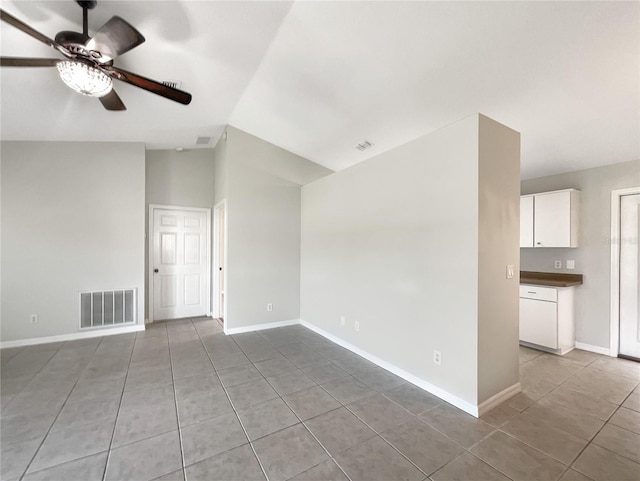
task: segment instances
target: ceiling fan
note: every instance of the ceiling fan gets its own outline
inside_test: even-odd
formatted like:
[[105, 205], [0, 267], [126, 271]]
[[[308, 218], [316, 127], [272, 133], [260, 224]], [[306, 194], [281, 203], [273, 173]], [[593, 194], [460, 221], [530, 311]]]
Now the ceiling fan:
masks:
[[0, 57], [0, 67], [57, 67], [61, 78], [67, 86], [82, 94], [98, 98], [107, 110], [127, 110], [124, 104], [113, 88], [112, 79], [119, 80], [185, 105], [189, 104], [192, 98], [189, 93], [114, 66], [114, 59], [143, 43], [145, 39], [134, 27], [118, 16], [114, 16], [101, 27], [92, 38], [88, 34], [88, 10], [95, 8], [97, 1], [76, 1], [83, 9], [83, 32], [63, 31], [56, 34], [54, 41], [0, 8], [0, 19], [58, 51], [67, 59], [7, 57]]

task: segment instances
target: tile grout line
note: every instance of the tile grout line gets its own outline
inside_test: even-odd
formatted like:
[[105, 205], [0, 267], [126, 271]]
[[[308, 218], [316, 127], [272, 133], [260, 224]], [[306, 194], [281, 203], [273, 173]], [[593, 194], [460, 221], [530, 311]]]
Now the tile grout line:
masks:
[[[287, 401], [287, 400], [276, 391], [280, 398], [296, 417], [306, 430], [315, 440], [319, 445], [326, 453], [330, 460], [333, 460], [336, 465], [345, 476], [347, 480], [352, 481], [352, 479], [346, 472], [343, 468], [335, 459], [324, 445], [317, 437], [302, 419], [298, 414]], [[291, 360], [274, 345], [273, 347], [290, 362], [303, 372], [301, 368], [299, 368], [295, 362]], [[314, 468], [320, 464], [327, 462], [324, 460], [312, 467], [294, 475], [294, 477], [307, 471]], [[257, 369], [271, 387], [274, 388], [269, 381], [262, 373], [259, 369]], [[262, 336], [265, 340], [273, 345], [269, 340]], [[342, 403], [336, 399], [337, 402], [343, 407]], [[275, 432], [278, 432], [288, 428], [284, 428], [281, 430]], [[326, 393], [328, 394], [333, 398], [330, 393]], [[321, 388], [320, 384], [316, 383]], [[340, 409], [339, 407], [335, 409]], [[275, 387], [274, 390], [275, 392]], [[313, 388], [308, 388], [311, 389]], [[292, 394], [294, 393], [289, 393]], [[330, 412], [332, 411], [327, 411]], [[314, 418], [309, 418], [312, 419]], [[290, 427], [292, 426], [287, 426]]]
[[[186, 481], [186, 470], [182, 432], [180, 420], [175, 382], [173, 366], [173, 358], [171, 354], [171, 341], [167, 324], [165, 322], [165, 328], [167, 331], [167, 347], [169, 355], [169, 359], [171, 374], [171, 380], [173, 392], [174, 404], [176, 415], [176, 420], [179, 438], [180, 450], [182, 464], [181, 469], [184, 478]], [[191, 325], [195, 329], [192, 320], [190, 320]], [[198, 337], [200, 339], [199, 334]]]
[[[246, 429], [230, 397], [226, 387], [220, 378], [216, 369], [215, 370], [215, 365], [207, 348], [199, 332], [196, 330], [199, 339], [211, 363], [217, 377], [231, 407], [244, 433], [248, 443], [264, 475], [266, 480], [268, 481], [269, 478], [263, 465], [256, 452], [252, 442], [249, 437]], [[242, 349], [231, 336], [229, 336], [236, 346], [244, 353]], [[229, 451], [230, 449], [214, 455], [215, 456]], [[186, 469], [185, 471], [185, 480], [186, 478]]]
[[[26, 389], [28, 385], [49, 363], [62, 348], [62, 346], [53, 352], [53, 353], [42, 366], [42, 367], [35, 372], [29, 379], [22, 389], [21, 389], [14, 395], [12, 397], [7, 406], [4, 406], [3, 409], [10, 406], [16, 397], [22, 393]], [[21, 351], [26, 349], [30, 346], [24, 346]], [[11, 361], [7, 361], [7, 363], [9, 362]], [[97, 350], [97, 345], [96, 348]]]
[[129, 362], [127, 366], [127, 370], [124, 381], [121, 394], [120, 392], [120, 399], [116, 413], [116, 419], [115, 419], [109, 446], [107, 450], [107, 457], [104, 468], [102, 479], [104, 481], [106, 481], [107, 471], [108, 473], [109, 462], [111, 458], [111, 454], [113, 442], [115, 436], [116, 428], [118, 423], [118, 419], [123, 398], [126, 387], [126, 383], [129, 374], [129, 370], [131, 366], [131, 362], [137, 339], [137, 334], [136, 334], [129, 358]]
[[[55, 417], [30, 460], [23, 472], [18, 479], [22, 480], [28, 471], [47, 438], [65, 406], [71, 394], [75, 388], [86, 367], [80, 373], [66, 397], [62, 405], [59, 409]], [[49, 363], [62, 348], [62, 345], [58, 350], [57, 350], [34, 376], [31, 380], [33, 380]], [[102, 339], [96, 346], [94, 350], [94, 355], [102, 341]], [[26, 385], [24, 389], [26, 389]]]
[[[292, 407], [283, 396], [281, 396], [279, 392], [277, 392], [273, 386], [260, 370], [255, 366], [255, 362], [250, 361], [255, 369], [259, 372], [262, 377], [274, 391], [277, 395], [279, 399], [283, 402], [303, 426], [306, 430], [316, 441], [329, 457], [329, 459], [334, 460], [335, 463], [349, 481], [351, 481], [351, 479], [339, 464], [335, 460], [326, 448], [309, 428], [294, 409]], [[259, 331], [257, 333], [277, 351], [281, 355], [286, 358], [286, 359], [297, 367], [297, 364], [291, 360], [270, 341], [265, 337], [261, 335]], [[253, 449], [253, 442], [258, 441], [258, 440], [268, 436], [282, 431], [293, 426], [287, 426], [277, 430], [273, 432], [260, 437], [250, 442]], [[318, 465], [315, 465], [306, 470], [296, 474], [294, 477], [313, 468]], [[248, 357], [246, 353], [238, 343], [234, 340], [243, 353]], [[316, 385], [321, 387], [317, 382]], [[343, 404], [338, 401], [341, 405], [341, 408]], [[327, 461], [325, 460], [318, 464]], [[258, 362], [263, 362], [261, 361], [255, 361]], [[312, 389], [313, 387], [307, 388]], [[257, 458], [257, 452], [256, 455]], [[294, 393], [289, 393], [292, 394]], [[269, 401], [264, 401], [267, 402]], [[260, 404], [262, 403], [257, 403]], [[340, 408], [335, 408], [338, 409]]]

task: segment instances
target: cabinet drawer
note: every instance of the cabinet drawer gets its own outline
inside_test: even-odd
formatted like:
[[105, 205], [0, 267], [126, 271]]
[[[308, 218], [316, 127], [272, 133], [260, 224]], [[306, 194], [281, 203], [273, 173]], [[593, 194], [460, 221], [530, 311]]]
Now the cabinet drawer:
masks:
[[520, 298], [557, 302], [557, 289], [548, 287], [535, 286], [527, 285], [520, 285]]

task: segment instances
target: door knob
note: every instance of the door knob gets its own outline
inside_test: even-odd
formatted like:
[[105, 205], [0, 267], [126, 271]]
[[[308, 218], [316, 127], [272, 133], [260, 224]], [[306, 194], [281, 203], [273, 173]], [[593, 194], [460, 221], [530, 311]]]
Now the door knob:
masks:
[[160, 270], [156, 268], [155, 270], [154, 268], [154, 273], [158, 273], [159, 271]]

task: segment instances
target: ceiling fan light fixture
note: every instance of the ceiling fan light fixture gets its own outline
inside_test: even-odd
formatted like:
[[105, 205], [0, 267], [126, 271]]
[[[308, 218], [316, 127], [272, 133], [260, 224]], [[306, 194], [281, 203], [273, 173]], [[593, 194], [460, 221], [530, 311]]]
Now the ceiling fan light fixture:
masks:
[[107, 94], [112, 90], [112, 79], [100, 70], [80, 61], [60, 61], [57, 65], [60, 77], [65, 84], [77, 92], [87, 96], [96, 97], [102, 97]]

